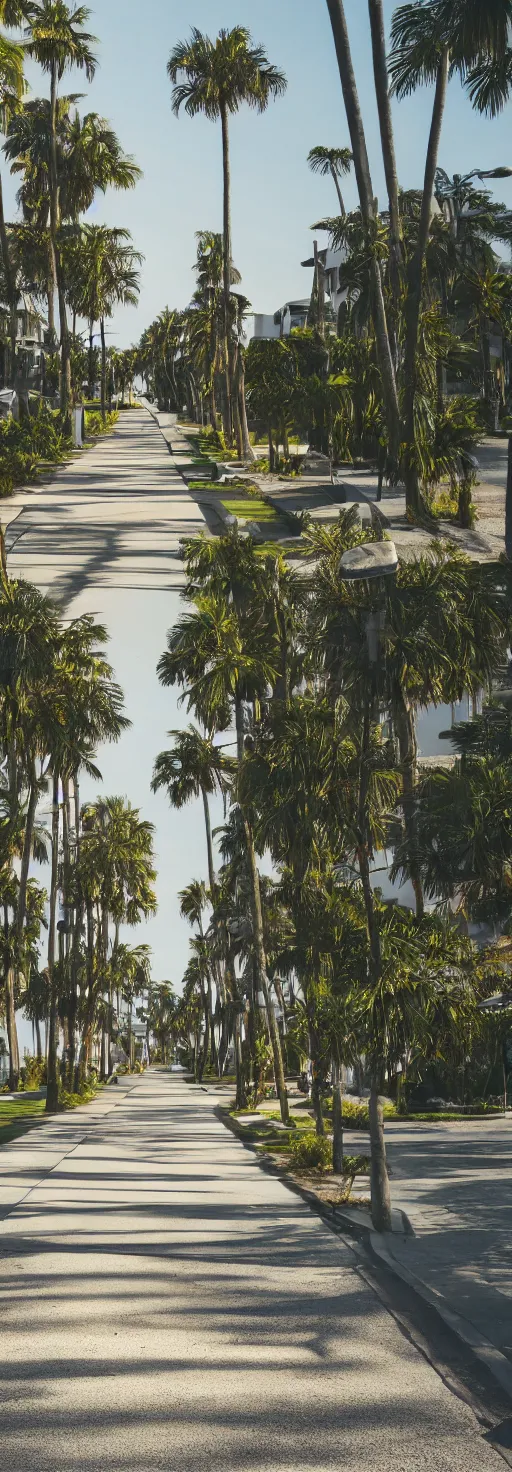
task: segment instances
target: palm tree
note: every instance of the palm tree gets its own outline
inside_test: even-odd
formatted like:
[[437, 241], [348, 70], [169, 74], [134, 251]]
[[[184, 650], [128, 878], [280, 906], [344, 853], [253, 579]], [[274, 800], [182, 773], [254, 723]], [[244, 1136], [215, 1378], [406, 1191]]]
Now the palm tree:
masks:
[[85, 1081], [98, 1003], [101, 993], [113, 983], [109, 962], [109, 932], [111, 924], [133, 926], [156, 911], [156, 898], [154, 890], [155, 871], [153, 861], [153, 827], [123, 798], [100, 798], [83, 812], [79, 857], [76, 868], [77, 885], [83, 901], [86, 918], [86, 978], [79, 1069], [80, 1084]]
[[[371, 238], [375, 212], [375, 195], [371, 175], [363, 120], [355, 77], [343, 0], [326, 0], [332, 28], [349, 130], [362, 218]], [[373, 312], [377, 354], [381, 374], [390, 456], [393, 463], [398, 464], [400, 439], [400, 415], [394, 364], [384, 298], [381, 274], [377, 257], [372, 253], [370, 269], [374, 304]]]
[[340, 178], [349, 173], [353, 158], [351, 151], [347, 148], [330, 148], [323, 146], [317, 146], [310, 150], [308, 157], [308, 162], [312, 172], [318, 173], [324, 177], [330, 174], [333, 180], [336, 189], [340, 210], [340, 215], [344, 216], [346, 212], [344, 201], [339, 182]]
[[238, 26], [229, 31], [222, 29], [214, 42], [194, 27], [188, 41], [178, 43], [171, 53], [168, 64], [168, 73], [173, 86], [173, 110], [178, 117], [182, 105], [191, 117], [201, 113], [211, 121], [221, 121], [224, 183], [223, 226], [224, 363], [226, 386], [226, 426], [230, 442], [233, 428], [232, 409], [232, 380], [229, 347], [230, 297], [232, 260], [229, 119], [245, 103], [259, 112], [265, 111], [271, 99], [281, 96], [286, 88], [286, 77], [269, 62], [263, 48], [252, 44], [250, 33], [245, 27]]
[[68, 415], [71, 393], [70, 341], [66, 309], [64, 282], [61, 263], [60, 242], [61, 213], [58, 156], [58, 85], [67, 70], [74, 68], [84, 71], [89, 81], [93, 79], [97, 64], [92, 47], [97, 39], [84, 29], [90, 13], [84, 5], [73, 10], [62, 0], [43, 0], [31, 6], [25, 48], [28, 55], [37, 62], [50, 77], [50, 118], [51, 140], [49, 181], [50, 185], [50, 232], [53, 256], [54, 275], [58, 291], [62, 358], [61, 409], [64, 415]]
[[[0, 32], [0, 129], [5, 134], [12, 118], [20, 108], [25, 89], [23, 48], [11, 40], [4, 34]], [[8, 381], [14, 386], [16, 375], [16, 355], [18, 288], [9, 235], [5, 220], [2, 182], [0, 176], [0, 248], [10, 314], [10, 357]], [[0, 16], [11, 26], [17, 25], [25, 19], [27, 6], [20, 3], [10, 4], [9, 0], [0, 7]]]
[[[203, 1051], [198, 1063], [198, 1077], [200, 1082], [213, 1045], [213, 1011], [212, 970], [210, 952], [205, 936], [202, 917], [209, 900], [205, 885], [200, 881], [193, 881], [179, 894], [180, 904], [180, 914], [192, 925], [197, 926], [198, 934], [191, 942], [192, 962], [199, 988], [204, 1011], [205, 1031]], [[191, 976], [191, 962], [187, 973]]]
[[124, 229], [95, 224], [85, 224], [72, 250], [74, 259], [73, 282], [70, 295], [74, 310], [88, 320], [91, 343], [95, 321], [99, 322], [101, 339], [101, 413], [104, 420], [106, 415], [106, 381], [107, 373], [105, 320], [111, 317], [116, 305], [137, 305], [140, 279], [137, 267], [144, 258], [133, 248], [130, 232]]
[[179, 809], [193, 799], [201, 796], [203, 804], [206, 835], [209, 883], [212, 897], [215, 893], [215, 874], [209, 802], [208, 798], [217, 792], [222, 794], [227, 791], [229, 780], [237, 766], [210, 738], [192, 724], [186, 731], [173, 730], [168, 733], [173, 742], [171, 749], [161, 752], [156, 759], [151, 787], [154, 793], [165, 786], [172, 806]]
[[425, 6], [412, 3], [399, 6], [393, 18], [389, 70], [394, 92], [400, 98], [410, 95], [419, 85], [431, 83], [436, 86], [425, 170], [420, 219], [416, 248], [409, 262], [406, 310], [406, 335], [403, 366], [404, 396], [402, 437], [407, 448], [403, 464], [409, 506], [415, 515], [419, 508], [418, 471], [414, 453], [415, 437], [415, 399], [418, 387], [418, 345], [425, 261], [430, 231], [440, 142], [449, 77], [457, 71], [464, 81], [472, 65], [498, 56], [500, 47], [507, 46], [512, 9], [508, 0], [498, 9], [493, 0], [486, 6], [463, 6], [460, 0], [429, 0]]
[[[58, 161], [60, 218], [63, 223], [76, 222], [81, 214], [89, 209], [98, 190], [134, 188], [141, 172], [132, 158], [123, 153], [118, 138], [106, 120], [95, 113], [88, 113], [82, 119], [76, 110], [74, 97], [59, 97], [57, 101]], [[54, 290], [52, 246], [49, 224], [51, 161], [51, 102], [45, 99], [37, 99], [28, 103], [11, 118], [7, 132], [5, 151], [14, 173], [22, 174], [22, 183], [18, 195], [25, 220], [39, 235], [39, 246], [47, 256], [38, 274], [46, 290], [50, 331], [54, 337]], [[69, 255], [74, 236], [69, 240], [67, 231], [62, 242], [66, 258], [61, 263], [67, 280], [70, 266]]]
[[[18, 1087], [19, 1061], [14, 999], [21, 959], [29, 863], [33, 850], [34, 825], [39, 785], [34, 763], [38, 748], [41, 710], [34, 710], [34, 692], [51, 674], [58, 639], [59, 623], [55, 606], [31, 585], [3, 579], [0, 591], [0, 724], [2, 752], [6, 762], [6, 781], [9, 805], [11, 854], [16, 840], [21, 848], [21, 872], [16, 904], [16, 960], [8, 966], [6, 976], [7, 1018], [11, 1059], [11, 1087]], [[23, 793], [29, 790], [22, 834], [15, 839]]]

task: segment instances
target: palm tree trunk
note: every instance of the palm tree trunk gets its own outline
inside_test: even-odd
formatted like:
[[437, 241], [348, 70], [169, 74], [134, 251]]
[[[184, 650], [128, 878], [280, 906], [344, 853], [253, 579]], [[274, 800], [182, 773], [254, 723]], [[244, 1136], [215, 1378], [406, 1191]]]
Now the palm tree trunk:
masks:
[[235, 1009], [233, 1036], [236, 1084], [236, 1105], [237, 1109], [244, 1109], [247, 1105], [247, 1096], [243, 1064], [241, 1030], [241, 1013], [238, 1005], [235, 999]]
[[42, 1058], [42, 1046], [40, 1022], [40, 1018], [36, 1016], [35, 1021], [36, 1054], [38, 1062], [41, 1062]]
[[391, 1231], [391, 1204], [384, 1132], [383, 1103], [380, 1090], [380, 1081], [376, 1077], [372, 1080], [369, 1104], [369, 1125], [371, 1156], [371, 1207], [372, 1223], [377, 1232]]
[[88, 362], [88, 391], [89, 399], [92, 401], [94, 397], [94, 334], [93, 329], [95, 324], [91, 321], [89, 324], [89, 339]]
[[247, 413], [245, 393], [245, 366], [243, 349], [238, 345], [236, 361], [236, 379], [234, 390], [237, 401], [238, 420], [240, 428], [240, 458], [253, 462], [256, 458], [250, 440], [247, 419]]
[[128, 1057], [129, 1069], [131, 1073], [133, 1065], [133, 1025], [132, 1002], [130, 998], [129, 1005], [128, 1034]]
[[330, 164], [330, 170], [337, 194], [340, 208], [340, 215], [345, 217], [346, 211], [344, 201], [342, 194], [338, 176], [334, 167]]
[[16, 1020], [15, 995], [15, 973], [14, 968], [10, 966], [7, 971], [6, 984], [6, 1020], [9, 1054], [9, 1092], [17, 1092], [19, 1087], [20, 1065], [19, 1047]]
[[221, 113], [223, 166], [223, 296], [224, 340], [225, 394], [226, 418], [226, 430], [229, 445], [232, 444], [233, 427], [232, 421], [231, 365], [229, 348], [230, 334], [231, 263], [232, 257], [231, 228], [231, 189], [230, 166], [229, 131], [228, 111], [226, 104], [221, 102]]
[[10, 335], [10, 358], [8, 375], [10, 386], [15, 387], [17, 358], [17, 339], [18, 319], [17, 314], [18, 296], [14, 272], [12, 264], [4, 212], [3, 191], [2, 180], [0, 175], [0, 250], [5, 279], [7, 298], [9, 305]]
[[59, 185], [57, 155], [57, 87], [58, 79], [57, 62], [53, 60], [51, 68], [51, 126], [50, 149], [50, 233], [54, 260], [59, 307], [61, 350], [61, 383], [60, 408], [65, 422], [69, 421], [69, 416], [71, 397], [71, 375], [70, 342], [66, 306], [63, 271], [58, 238], [60, 227]]
[[106, 351], [105, 328], [104, 318], [101, 318], [100, 323], [101, 345], [101, 416], [104, 424], [106, 419]]
[[0, 523], [0, 581], [6, 589], [8, 585], [9, 581], [7, 562], [7, 557], [5, 539], [5, 532], [4, 528]]
[[321, 1137], [325, 1137], [325, 1123], [323, 1110], [322, 1095], [320, 1087], [320, 1082], [317, 1068], [315, 1064], [315, 1060], [312, 1057], [313, 1071], [311, 1094], [311, 1100], [315, 1117], [315, 1127], [317, 1136]]
[[392, 119], [389, 92], [389, 80], [387, 68], [385, 30], [382, 0], [368, 0], [371, 33], [375, 90], [378, 110], [382, 152], [388, 197], [390, 225], [390, 278], [393, 297], [393, 315], [395, 328], [400, 304], [400, 276], [401, 254], [398, 181]]
[[244, 827], [251, 884], [251, 903], [253, 919], [253, 940], [255, 957], [257, 989], [263, 992], [273, 1058], [274, 1075], [277, 1094], [279, 1099], [282, 1123], [289, 1124], [289, 1110], [285, 1079], [281, 1042], [275, 1012], [269, 990], [266, 968], [260, 886], [252, 828], [244, 814]]
[[[382, 964], [380, 933], [370, 875], [368, 851], [367, 808], [369, 791], [371, 722], [369, 702], [363, 720], [359, 799], [359, 816], [358, 821], [360, 840], [357, 856], [367, 920], [370, 954], [370, 979], [372, 986], [376, 986], [381, 978]], [[375, 1230], [391, 1230], [390, 1194], [385, 1149], [380, 1070], [378, 1076], [374, 1067], [372, 1078], [369, 1111], [371, 1154], [371, 1199], [372, 1219]]]
[[505, 550], [507, 559], [512, 562], [512, 435], [508, 441], [508, 464], [506, 494], [505, 515]]
[[35, 765], [32, 760], [29, 793], [29, 797], [25, 822], [25, 826], [16, 915], [16, 931], [18, 948], [20, 949], [26, 915], [26, 906], [28, 881], [38, 795], [38, 788]]
[[206, 790], [202, 786], [201, 791], [203, 803], [206, 837], [207, 847], [207, 857], [209, 881], [210, 889], [213, 897], [215, 892], [215, 882], [214, 861], [213, 846], [210, 815], [208, 797]]
[[59, 807], [59, 774], [55, 771], [53, 780], [51, 871], [49, 914], [48, 950], [49, 1005], [49, 1035], [46, 1112], [54, 1112], [58, 1109], [59, 1087], [57, 1050], [58, 1044], [58, 995], [55, 968], [56, 918], [57, 904], [60, 812]]
[[56, 279], [54, 256], [53, 247], [50, 240], [49, 249], [49, 266], [48, 275], [46, 283], [46, 293], [48, 320], [48, 335], [50, 343], [50, 351], [55, 351], [56, 340], [55, 317], [55, 301]]
[[[353, 67], [343, 0], [326, 0], [333, 33], [349, 131], [362, 217], [365, 224], [369, 225], [375, 215], [374, 197], [363, 122]], [[381, 377], [390, 456], [394, 462], [398, 462], [400, 439], [400, 417], [395, 374], [386, 314], [380, 269], [376, 261], [371, 262], [372, 312], [375, 333], [376, 349]]]
[[415, 803], [415, 789], [417, 773], [417, 743], [415, 717], [403, 690], [399, 691], [394, 710], [394, 716], [398, 740], [402, 785], [403, 816], [408, 853], [408, 863], [409, 873], [415, 897], [417, 919], [423, 918], [425, 910], [423, 889], [417, 855], [417, 833]]
[[332, 1121], [333, 1127], [333, 1172], [340, 1175], [343, 1173], [344, 1153], [343, 1126], [343, 1106], [342, 1071], [339, 1063], [334, 1058], [332, 1063], [333, 1091]]
[[424, 264], [430, 231], [435, 181], [449, 73], [449, 52], [445, 47], [438, 69], [432, 119], [426, 163], [420, 222], [417, 246], [408, 268], [408, 288], [405, 313], [406, 317], [406, 333], [403, 370], [404, 382], [403, 432], [402, 437], [406, 448], [404, 473], [407, 511], [416, 518], [422, 510], [417, 467], [415, 463], [415, 406], [417, 375], [417, 350], [422, 298]]
[[268, 429], [268, 438], [269, 460], [269, 470], [272, 471], [274, 470], [274, 444], [273, 437], [272, 426], [269, 422]]
[[481, 346], [483, 366], [484, 403], [488, 429], [492, 432], [497, 432], [499, 425], [499, 398], [495, 376], [492, 370], [492, 364], [490, 342], [490, 322], [488, 317], [484, 317], [481, 326]]

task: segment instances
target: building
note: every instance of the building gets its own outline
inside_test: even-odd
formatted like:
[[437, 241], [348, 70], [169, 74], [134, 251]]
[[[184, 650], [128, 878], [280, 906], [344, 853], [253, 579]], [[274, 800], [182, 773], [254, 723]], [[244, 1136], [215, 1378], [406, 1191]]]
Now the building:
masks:
[[[304, 328], [307, 324], [311, 303], [311, 296], [301, 299], [295, 298], [289, 300], [273, 314], [256, 313], [251, 324], [249, 319], [249, 338], [264, 339], [287, 338], [295, 328]], [[340, 310], [346, 302], [347, 292], [340, 284], [340, 268], [345, 257], [343, 249], [333, 250], [327, 247], [317, 252], [318, 265], [323, 274], [323, 280], [327, 314], [330, 320], [339, 327]], [[301, 263], [306, 268], [316, 270], [316, 261], [314, 256]]]
[[[347, 298], [347, 290], [340, 284], [340, 270], [346, 257], [343, 249], [333, 249], [326, 247], [317, 251], [317, 259], [319, 268], [322, 272], [326, 305], [329, 310], [329, 313], [338, 333], [340, 329], [340, 311], [345, 305]], [[316, 266], [315, 255], [302, 262], [304, 268], [315, 270]]]
[[[17, 338], [18, 368], [25, 388], [39, 391], [44, 363], [44, 354], [48, 323], [36, 307], [32, 298], [26, 294], [22, 294], [18, 308]], [[9, 319], [4, 310], [0, 322], [0, 385], [5, 387], [7, 375], [6, 370], [10, 329]]]
[[310, 304], [310, 298], [298, 300], [291, 300], [287, 302], [273, 314], [255, 314], [253, 321], [253, 331], [250, 335], [255, 338], [281, 338], [290, 336], [291, 332], [294, 328], [302, 328], [306, 325]]

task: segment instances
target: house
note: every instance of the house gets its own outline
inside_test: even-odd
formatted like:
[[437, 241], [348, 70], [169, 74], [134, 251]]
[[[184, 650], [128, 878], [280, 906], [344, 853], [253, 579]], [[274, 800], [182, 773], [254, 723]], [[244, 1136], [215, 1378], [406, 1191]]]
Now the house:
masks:
[[268, 314], [255, 314], [253, 319], [254, 329], [251, 335], [255, 338], [281, 338], [290, 336], [292, 330], [296, 328], [302, 328], [306, 325], [310, 304], [310, 298], [297, 300], [291, 300], [287, 302], [272, 315]]
[[[248, 332], [248, 337], [259, 339], [287, 338], [295, 328], [304, 328], [307, 324], [310, 312], [312, 297], [290, 299], [273, 314], [255, 313], [253, 319], [253, 330]], [[334, 250], [327, 247], [318, 251], [316, 255], [301, 263], [304, 267], [316, 270], [316, 259], [322, 272], [327, 311], [330, 319], [338, 328], [340, 311], [346, 302], [347, 292], [340, 284], [340, 269], [346, 256], [342, 249]]]
[[[18, 308], [17, 319], [17, 348], [20, 374], [25, 388], [33, 388], [37, 391], [40, 387], [42, 372], [44, 364], [44, 353], [48, 327], [45, 319], [36, 307], [32, 298], [27, 294], [22, 294]], [[10, 327], [8, 316], [4, 309], [0, 318], [0, 384], [3, 388], [6, 383], [6, 369]]]
[[340, 283], [340, 270], [346, 258], [345, 251], [340, 248], [336, 250], [326, 247], [316, 251], [316, 261], [314, 255], [301, 263], [304, 268], [316, 270], [317, 259], [319, 268], [322, 272], [326, 304], [330, 311], [331, 318], [339, 333], [340, 327], [340, 311], [345, 305], [347, 297], [347, 290]]

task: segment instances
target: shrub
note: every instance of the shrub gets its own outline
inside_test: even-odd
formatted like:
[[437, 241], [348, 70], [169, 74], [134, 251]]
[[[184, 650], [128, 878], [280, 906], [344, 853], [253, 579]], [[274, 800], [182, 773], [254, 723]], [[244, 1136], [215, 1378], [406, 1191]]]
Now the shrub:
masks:
[[[362, 1129], [368, 1129], [369, 1125], [369, 1115], [368, 1104], [361, 1104], [349, 1099], [344, 1098], [343, 1103], [343, 1123], [347, 1128]], [[383, 1109], [384, 1119], [393, 1119], [397, 1117], [397, 1113], [396, 1106], [392, 1104], [384, 1104]]]
[[343, 1163], [343, 1175], [351, 1178], [352, 1182], [357, 1175], [365, 1175], [369, 1174], [370, 1161], [368, 1156], [363, 1155], [345, 1155]]
[[58, 463], [65, 459], [71, 450], [71, 441], [63, 432], [62, 422], [59, 413], [52, 410], [45, 404], [41, 404], [36, 415], [26, 416], [19, 422], [12, 418], [0, 420], [0, 498], [10, 495], [17, 486], [35, 481], [44, 463]]
[[23, 1066], [21, 1071], [25, 1090], [30, 1091], [38, 1090], [42, 1085], [46, 1083], [46, 1064], [45, 1060], [26, 1054], [24, 1060]]
[[86, 434], [95, 437], [109, 433], [115, 425], [118, 419], [118, 411], [107, 412], [105, 420], [102, 419], [101, 413], [85, 411], [85, 420]]
[[294, 1164], [303, 1168], [315, 1168], [323, 1172], [332, 1169], [332, 1147], [330, 1139], [324, 1136], [319, 1136], [313, 1133], [308, 1133], [291, 1142], [291, 1147]]
[[86, 1084], [81, 1092], [77, 1093], [61, 1089], [59, 1093], [59, 1103], [65, 1109], [72, 1109], [91, 1101], [97, 1096], [98, 1090], [98, 1085], [94, 1083], [90, 1082]]

